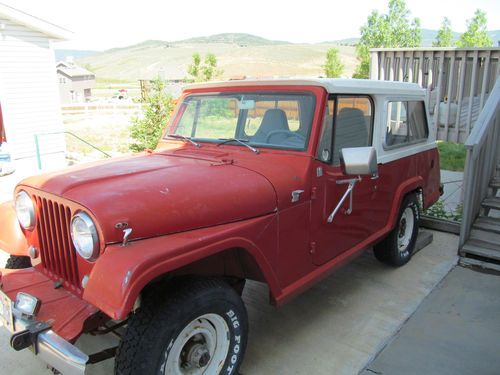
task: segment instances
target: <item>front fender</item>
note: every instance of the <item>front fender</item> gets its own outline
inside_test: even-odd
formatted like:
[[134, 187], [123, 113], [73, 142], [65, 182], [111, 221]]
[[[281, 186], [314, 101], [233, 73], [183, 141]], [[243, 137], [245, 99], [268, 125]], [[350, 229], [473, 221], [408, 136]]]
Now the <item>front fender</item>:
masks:
[[18, 222], [13, 201], [9, 201], [0, 205], [0, 249], [12, 255], [20, 256], [24, 256], [28, 255], [27, 251], [28, 245], [26, 238]]
[[88, 282], [84, 291], [83, 298], [114, 319], [123, 319], [128, 315], [140, 293], [147, 284], [156, 278], [167, 273], [227, 249], [236, 248], [243, 248], [254, 258], [269, 286], [273, 294], [279, 294], [280, 290], [276, 277], [268, 260], [263, 254], [261, 247], [266, 245], [276, 248], [273, 244], [269, 244], [268, 237], [265, 233], [273, 230], [275, 219], [275, 214], [249, 220], [186, 232], [134, 241], [124, 247], [119, 244], [109, 245], [96, 262], [91, 272]]

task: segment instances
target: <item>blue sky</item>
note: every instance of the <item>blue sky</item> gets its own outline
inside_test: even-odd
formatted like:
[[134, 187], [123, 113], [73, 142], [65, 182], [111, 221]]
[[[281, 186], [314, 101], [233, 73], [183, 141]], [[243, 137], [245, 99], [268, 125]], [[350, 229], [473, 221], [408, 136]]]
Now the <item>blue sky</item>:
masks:
[[[129, 45], [149, 39], [157, 39], [171, 41], [192, 37], [228, 32], [249, 33], [272, 39], [311, 43], [359, 36], [359, 29], [373, 8], [386, 13], [388, 0], [330, 1], [318, 0], [296, 1], [233, 0], [187, 1], [163, 1], [143, 0], [139, 1], [93, 0], [78, 1], [44, 0], [0, 0], [3, 3], [68, 29], [75, 33], [72, 41], [61, 44], [56, 48], [96, 49], [100, 50], [109, 48]], [[461, 32], [465, 30], [467, 19], [471, 18], [478, 7], [488, 12], [488, 30], [500, 29], [500, 0], [461, 0], [447, 1], [425, 0], [406, 0], [413, 17], [420, 17], [422, 28], [437, 29], [445, 15], [451, 20], [453, 30]]]

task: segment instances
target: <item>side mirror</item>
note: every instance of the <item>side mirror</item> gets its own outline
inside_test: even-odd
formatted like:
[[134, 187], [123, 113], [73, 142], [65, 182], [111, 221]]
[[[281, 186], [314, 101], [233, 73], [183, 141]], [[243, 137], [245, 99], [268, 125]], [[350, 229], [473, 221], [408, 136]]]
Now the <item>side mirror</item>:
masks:
[[369, 175], [374, 176], [378, 175], [378, 165], [376, 151], [374, 147], [358, 147], [354, 148], [342, 148], [340, 155], [340, 162], [343, 173], [347, 175]]

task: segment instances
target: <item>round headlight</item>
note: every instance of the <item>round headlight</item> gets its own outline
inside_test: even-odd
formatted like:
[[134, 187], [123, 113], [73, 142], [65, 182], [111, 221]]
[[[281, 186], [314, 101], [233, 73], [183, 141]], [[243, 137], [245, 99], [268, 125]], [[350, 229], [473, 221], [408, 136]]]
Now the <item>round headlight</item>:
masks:
[[80, 212], [73, 216], [71, 223], [71, 235], [73, 243], [78, 254], [83, 258], [87, 260], [93, 260], [97, 257], [99, 249], [99, 242], [96, 227], [89, 215], [83, 212]]
[[24, 191], [20, 191], [17, 195], [15, 200], [15, 204], [16, 214], [19, 222], [24, 229], [30, 230], [34, 228], [35, 224], [35, 208], [33, 202], [28, 193]]

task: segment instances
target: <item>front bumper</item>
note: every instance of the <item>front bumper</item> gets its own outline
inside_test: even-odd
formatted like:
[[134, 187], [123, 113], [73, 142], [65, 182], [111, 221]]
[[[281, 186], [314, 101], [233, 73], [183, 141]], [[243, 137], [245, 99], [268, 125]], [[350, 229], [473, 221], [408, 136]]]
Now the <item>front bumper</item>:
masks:
[[[64, 375], [82, 375], [86, 374], [87, 364], [89, 360], [89, 356], [73, 345], [59, 336], [51, 328], [36, 335], [35, 341], [30, 349], [44, 362]], [[25, 329], [29, 324], [35, 322], [25, 320], [18, 318], [14, 318], [15, 332], [19, 332]]]
[[54, 282], [47, 276], [34, 268], [18, 270], [0, 270], [0, 283], [2, 292], [10, 301], [14, 301], [18, 292], [24, 292], [39, 298], [42, 303], [39, 311], [33, 321], [13, 312], [13, 323], [3, 327], [12, 333], [11, 342], [15, 334], [25, 330], [36, 322], [50, 323], [50, 329], [31, 335], [30, 348], [38, 357], [49, 365], [65, 375], [85, 374], [89, 356], [72, 344], [83, 331], [84, 323], [98, 312], [96, 308], [67, 290], [55, 286]]

